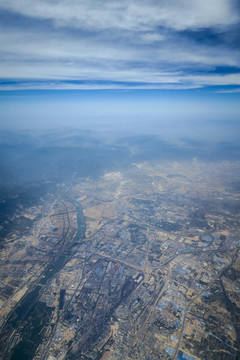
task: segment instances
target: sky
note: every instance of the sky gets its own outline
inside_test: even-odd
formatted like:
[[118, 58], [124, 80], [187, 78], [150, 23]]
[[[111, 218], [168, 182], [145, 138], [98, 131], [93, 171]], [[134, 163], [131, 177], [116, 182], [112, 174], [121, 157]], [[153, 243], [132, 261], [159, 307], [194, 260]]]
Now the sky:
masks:
[[57, 126], [101, 127], [103, 131], [110, 125], [118, 129], [120, 124], [132, 123], [132, 131], [141, 118], [141, 129], [159, 131], [168, 123], [172, 128], [176, 125], [178, 129], [202, 125], [210, 122], [219, 125], [219, 133], [234, 136], [239, 128], [240, 98], [240, 4], [238, 0], [150, 0], [146, 1], [140, 0], [67, 0], [0, 0], [0, 95], [1, 127], [19, 128]]

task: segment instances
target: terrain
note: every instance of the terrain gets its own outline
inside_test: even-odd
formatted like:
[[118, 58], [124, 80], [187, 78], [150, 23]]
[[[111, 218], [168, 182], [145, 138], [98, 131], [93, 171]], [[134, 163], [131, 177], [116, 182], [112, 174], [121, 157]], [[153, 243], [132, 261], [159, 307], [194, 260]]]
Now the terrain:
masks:
[[[239, 359], [240, 337], [240, 316], [239, 201], [240, 193], [239, 180], [240, 166], [235, 157], [217, 158], [215, 152], [206, 159], [206, 149], [201, 151], [199, 146], [195, 153], [186, 146], [180, 154], [177, 146], [167, 145], [159, 141], [141, 138], [128, 140], [124, 139], [111, 146], [104, 142], [95, 147], [87, 141], [84, 147], [71, 149], [71, 158], [60, 155], [58, 168], [55, 161], [54, 176], [46, 163], [39, 175], [27, 183], [24, 174], [16, 187], [12, 176], [12, 182], [1, 198], [2, 217], [1, 230], [0, 312], [1, 322], [0, 353], [2, 359], [149, 359], [182, 359], [186, 360], [207, 359]], [[33, 150], [47, 161], [59, 153], [55, 145], [50, 152], [39, 147]], [[66, 144], [59, 154], [66, 154]]]

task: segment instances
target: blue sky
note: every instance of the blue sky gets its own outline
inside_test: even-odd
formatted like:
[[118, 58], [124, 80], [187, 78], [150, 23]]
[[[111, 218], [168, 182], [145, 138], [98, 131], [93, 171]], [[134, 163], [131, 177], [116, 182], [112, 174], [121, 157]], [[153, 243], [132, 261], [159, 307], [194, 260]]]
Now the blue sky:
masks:
[[2, 126], [14, 123], [14, 114], [26, 124], [26, 119], [31, 117], [31, 126], [35, 127], [41, 114], [48, 120], [47, 111], [51, 112], [54, 119], [52, 125], [64, 122], [62, 115], [68, 113], [70, 122], [78, 118], [78, 124], [87, 117], [92, 119], [124, 116], [128, 119], [148, 115], [152, 119], [165, 118], [168, 122], [177, 116], [181, 119], [200, 118], [225, 121], [237, 121], [240, 110], [240, 8], [239, 0], [147, 0], [90, 0], [57, 0], [0, 0], [0, 104], [2, 116]]

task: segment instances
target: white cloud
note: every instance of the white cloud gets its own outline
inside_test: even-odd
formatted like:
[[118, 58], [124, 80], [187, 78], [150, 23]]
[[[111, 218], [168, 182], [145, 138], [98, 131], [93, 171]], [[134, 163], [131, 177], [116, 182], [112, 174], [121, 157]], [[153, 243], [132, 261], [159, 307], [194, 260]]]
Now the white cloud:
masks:
[[178, 85], [178, 88], [176, 85], [162, 84], [157, 84], [153, 85], [148, 84], [144, 85], [135, 85], [137, 84], [131, 86], [126, 84], [125, 85], [119, 84], [80, 84], [60, 83], [56, 83], [47, 81], [49, 82], [44, 83], [40, 83], [32, 82], [28, 83], [24, 82], [17, 85], [15, 84], [8, 84], [0, 85], [0, 90], [4, 91], [21, 90], [81, 90], [126, 90], [177, 90], [186, 90], [200, 88], [200, 86], [188, 85]]
[[65, 26], [76, 27], [93, 30], [106, 29], [148, 30], [150, 30], [157, 26], [166, 26], [177, 30], [192, 29], [196, 29], [206, 27], [224, 26], [239, 22], [239, 18], [232, 5], [232, 1], [226, 0], [174, 0], [170, 1], [166, 0], [159, 1], [129, 0], [123, 0], [120, 2], [117, 0], [104, 0], [100, 2], [97, 0], [85, 1], [87, 0], [61, 0], [57, 1], [43, 0], [0, 0], [0, 6], [6, 9], [12, 10], [24, 15], [42, 19], [52, 20], [58, 26]]
[[138, 40], [141, 42], [149, 43], [156, 42], [161, 42], [167, 38], [162, 34], [151, 32], [146, 32], [148, 33], [139, 34], [139, 38], [137, 39], [135, 39], [135, 41]]
[[228, 85], [240, 85], [240, 73], [238, 74], [218, 75], [212, 75], [192, 76], [186, 76], [185, 79], [192, 83], [196, 83], [202, 86], [207, 85], [219, 86]]
[[[213, 46], [195, 42], [179, 35], [179, 30], [198, 30], [206, 27], [213, 28], [225, 28], [238, 22], [239, 18], [233, 7], [233, 1], [229, 0], [163, 0], [158, 2], [151, 0], [147, 2], [143, 0], [106, 0], [102, 1], [64, 0], [53, 1], [47, 0], [0, 0], [0, 7], [39, 20], [40, 23], [25, 22], [18, 21], [18, 25], [10, 23], [0, 30], [0, 47], [2, 51], [0, 62], [0, 75], [1, 79], [58, 80], [73, 80], [92, 81], [93, 85], [74, 85], [55, 83], [51, 87], [69, 87], [128, 88], [130, 84], [122, 85], [116, 84], [98, 85], [100, 81], [138, 83], [137, 88], [194, 88], [209, 85], [239, 85], [239, 75], [222, 76], [218, 75], [206, 75], [206, 71], [213, 69], [217, 66], [231, 66], [240, 67], [240, 50], [229, 48], [223, 44]], [[193, 74], [196, 70], [204, 70], [203, 75], [189, 75], [189, 68]], [[35, 87], [48, 86], [47, 83], [31, 84]], [[43, 20], [51, 20], [54, 26], [47, 24]], [[21, 86], [31, 86], [29, 83]]]

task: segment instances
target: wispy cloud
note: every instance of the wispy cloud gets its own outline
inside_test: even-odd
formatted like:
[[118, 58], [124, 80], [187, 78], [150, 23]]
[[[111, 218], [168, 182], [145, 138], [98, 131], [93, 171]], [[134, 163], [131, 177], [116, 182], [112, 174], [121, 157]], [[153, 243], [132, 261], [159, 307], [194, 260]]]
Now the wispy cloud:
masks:
[[218, 90], [215, 92], [220, 93], [226, 94], [224, 93], [240, 93], [240, 88], [233, 88], [231, 89], [226, 90], [224, 89]]
[[[240, 85], [240, 52], [237, 33], [237, 27], [240, 20], [236, 2], [232, 0], [183, 0], [163, 1], [124, 0], [120, 1], [112, 0], [99, 1], [63, 0], [56, 1], [44, 0], [0, 0], [0, 10], [2, 14], [0, 38], [1, 57], [0, 66], [1, 89], [48, 88], [127, 88], [187, 89], [213, 85]], [[233, 67], [235, 74], [222, 75], [218, 71], [218, 67]], [[84, 82], [75, 85], [74, 80]], [[70, 81], [65, 84], [63, 80]]]

